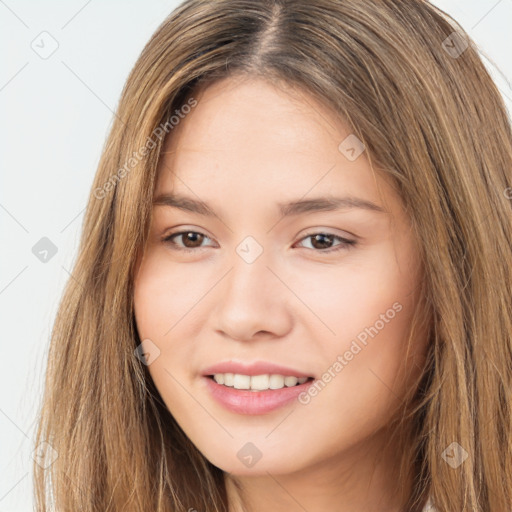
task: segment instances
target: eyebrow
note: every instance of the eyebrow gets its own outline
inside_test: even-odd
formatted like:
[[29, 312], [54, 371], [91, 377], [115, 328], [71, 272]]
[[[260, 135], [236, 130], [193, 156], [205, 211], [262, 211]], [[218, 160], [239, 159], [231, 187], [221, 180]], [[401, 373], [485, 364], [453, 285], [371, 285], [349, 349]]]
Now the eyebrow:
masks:
[[[383, 213], [388, 213], [384, 208], [370, 201], [355, 197], [349, 196], [342, 197], [317, 197], [309, 199], [301, 199], [283, 203], [278, 203], [278, 210], [283, 217], [299, 215], [304, 213], [308, 213], [326, 211], [333, 211], [345, 209], [356, 208]], [[186, 211], [212, 217], [217, 216], [213, 210], [206, 202], [177, 194], [164, 193], [157, 196], [153, 201], [153, 206], [165, 206], [174, 207]]]

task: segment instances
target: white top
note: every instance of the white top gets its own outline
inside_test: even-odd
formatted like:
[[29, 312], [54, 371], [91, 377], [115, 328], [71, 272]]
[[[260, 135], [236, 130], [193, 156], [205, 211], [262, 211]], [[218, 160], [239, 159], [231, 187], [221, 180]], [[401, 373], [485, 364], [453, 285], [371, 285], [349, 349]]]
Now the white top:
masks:
[[425, 506], [422, 511], [423, 512], [437, 512], [437, 508], [436, 510], [433, 505], [430, 497], [429, 497]]

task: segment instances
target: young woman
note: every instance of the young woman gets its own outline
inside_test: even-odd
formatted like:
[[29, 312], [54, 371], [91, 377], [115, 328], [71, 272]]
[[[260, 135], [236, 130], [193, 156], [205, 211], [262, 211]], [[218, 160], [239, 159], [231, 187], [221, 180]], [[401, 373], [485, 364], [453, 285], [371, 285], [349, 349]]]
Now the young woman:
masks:
[[76, 267], [64, 293], [52, 335], [46, 385], [36, 444], [48, 456], [34, 466], [37, 510], [262, 512], [266, 511], [409, 512], [504, 512], [512, 508], [512, 133], [504, 103], [468, 35], [446, 14], [425, 1], [317, 0], [188, 0], [175, 10], [149, 41], [129, 77], [91, 190]]

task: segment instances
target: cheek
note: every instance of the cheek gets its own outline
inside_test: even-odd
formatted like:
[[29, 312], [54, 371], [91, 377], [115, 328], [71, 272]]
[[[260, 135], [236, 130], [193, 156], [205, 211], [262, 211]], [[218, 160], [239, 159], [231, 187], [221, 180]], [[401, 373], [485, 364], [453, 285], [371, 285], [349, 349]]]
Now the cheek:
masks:
[[409, 246], [403, 244], [401, 252], [397, 254], [393, 245], [388, 245], [366, 257], [362, 257], [351, 265], [340, 265], [339, 269], [326, 268], [313, 280], [299, 277], [298, 288], [307, 299], [310, 307], [332, 332], [322, 336], [323, 340], [318, 347], [325, 363], [325, 370], [337, 374], [336, 383], [332, 385], [332, 390], [358, 389], [359, 402], [353, 404], [357, 409], [366, 399], [372, 408], [375, 396], [389, 395], [390, 400], [394, 394], [401, 396], [405, 390], [410, 369], [415, 373], [423, 362], [424, 345], [421, 339], [414, 339], [411, 350], [407, 353], [407, 339], [417, 301], [420, 272], [415, 254]]
[[388, 331], [395, 339], [398, 333], [405, 330], [410, 319], [409, 315], [415, 306], [419, 272], [408, 250], [396, 255], [392, 245], [384, 245], [380, 248], [362, 253], [354, 253], [339, 264], [319, 266], [312, 271], [310, 267], [303, 267], [287, 277], [289, 281], [293, 278], [294, 290], [331, 332], [330, 336], [325, 329], [325, 340], [332, 340], [331, 346], [340, 348], [341, 344], [359, 335], [364, 339], [365, 329], [377, 324], [378, 331]]
[[134, 305], [136, 321], [140, 338], [170, 339], [175, 325], [197, 303], [203, 292], [199, 281], [187, 271], [176, 266], [172, 267], [158, 251], [154, 251], [145, 258], [137, 273], [134, 286]]
[[137, 272], [134, 285], [134, 308], [136, 324], [140, 340], [150, 339], [159, 349], [159, 356], [147, 367], [158, 388], [162, 384], [165, 389], [175, 387], [176, 382], [170, 377], [169, 373], [178, 378], [179, 382], [188, 382], [190, 378], [190, 367], [198, 350], [197, 345], [204, 322], [199, 316], [201, 301], [209, 287], [205, 279], [201, 279], [191, 266], [170, 263], [165, 253], [155, 249], [147, 254]]
[[187, 313], [197, 301], [198, 291], [194, 290], [193, 281], [184, 271], [178, 272], [169, 267], [156, 250], [146, 255], [136, 275], [134, 286], [134, 310], [137, 329], [141, 343], [148, 339], [158, 347], [157, 355], [148, 366], [148, 370], [168, 409], [174, 412], [181, 409], [181, 404], [186, 401], [186, 396], [182, 396], [179, 384], [185, 382], [185, 361], [189, 361], [194, 348], [192, 342], [193, 336], [184, 343], [180, 343], [178, 334], [182, 325], [179, 320], [187, 315], [183, 321], [190, 321], [191, 315]]
[[[334, 452], [364, 438], [387, 424], [393, 412], [402, 405], [412, 376], [409, 371], [416, 373], [422, 361], [422, 341], [413, 339], [413, 346], [406, 359], [407, 349], [406, 342], [416, 302], [414, 288], [416, 283], [414, 273], [410, 273], [408, 278], [387, 260], [383, 260], [380, 264], [376, 263], [371, 272], [366, 270], [359, 275], [347, 274], [346, 279], [338, 281], [338, 289], [332, 288], [321, 313], [337, 336], [323, 336], [322, 345], [318, 347], [322, 352], [325, 371], [320, 377], [319, 391], [315, 396], [304, 397], [304, 407], [300, 414], [307, 418], [315, 417], [315, 436], [330, 440], [325, 442], [322, 450]], [[289, 430], [290, 437], [295, 434]], [[328, 415], [322, 413], [329, 410]]]

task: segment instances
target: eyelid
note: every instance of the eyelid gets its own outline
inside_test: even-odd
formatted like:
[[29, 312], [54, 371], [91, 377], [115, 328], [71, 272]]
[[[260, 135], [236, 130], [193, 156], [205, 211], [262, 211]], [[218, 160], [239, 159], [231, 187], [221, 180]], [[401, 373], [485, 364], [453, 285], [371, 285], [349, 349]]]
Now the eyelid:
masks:
[[320, 227], [318, 228], [309, 228], [304, 232], [299, 232], [298, 237], [302, 238], [316, 234], [321, 234], [319, 233], [331, 235], [342, 238], [348, 240], [348, 236], [349, 237], [354, 240], [349, 240], [355, 242], [361, 238], [350, 232], [343, 230], [339, 230], [335, 228]]

